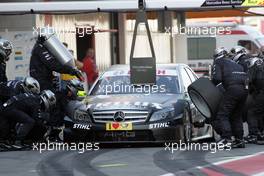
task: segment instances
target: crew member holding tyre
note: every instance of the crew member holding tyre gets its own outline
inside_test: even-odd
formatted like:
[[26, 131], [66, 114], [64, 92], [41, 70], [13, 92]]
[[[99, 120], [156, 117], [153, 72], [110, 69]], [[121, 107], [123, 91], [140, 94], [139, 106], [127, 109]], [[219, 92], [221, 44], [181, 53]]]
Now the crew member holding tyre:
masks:
[[264, 108], [264, 61], [261, 59], [257, 58], [253, 58], [250, 63], [249, 68], [249, 92], [253, 100], [252, 105], [248, 112], [249, 114], [250, 119], [248, 122], [250, 135], [246, 138], [250, 144], [251, 143], [264, 144], [264, 139], [263, 128]]
[[[214, 54], [215, 60], [213, 65], [212, 74], [212, 82], [216, 85], [222, 83], [225, 90], [223, 97], [220, 103], [218, 111], [213, 123], [213, 126], [220, 126], [217, 131], [222, 139], [218, 143], [222, 143], [226, 145], [231, 144], [233, 148], [245, 148], [245, 143], [243, 139], [243, 126], [242, 115], [241, 113], [245, 103], [247, 96], [247, 91], [245, 87], [245, 83], [247, 78], [247, 74], [245, 72], [243, 67], [239, 64], [238, 64], [230, 58], [228, 58], [228, 53], [226, 49], [222, 48], [215, 49], [215, 56]], [[232, 140], [232, 136], [234, 136], [236, 140]]]
[[48, 27], [44, 27], [39, 29], [38, 39], [32, 51], [32, 55], [30, 61], [30, 75], [40, 82], [41, 91], [46, 89], [50, 90], [55, 93], [57, 101], [56, 109], [51, 114], [53, 120], [50, 124], [54, 126], [58, 126], [62, 125], [62, 120], [64, 116], [63, 110], [65, 99], [64, 94], [56, 90], [56, 87], [53, 82], [54, 75], [52, 74], [55, 72], [68, 74], [76, 76], [80, 79], [82, 79], [82, 74], [79, 70], [74, 67], [74, 59], [72, 55], [68, 50], [59, 40], [54, 32], [53, 28]]

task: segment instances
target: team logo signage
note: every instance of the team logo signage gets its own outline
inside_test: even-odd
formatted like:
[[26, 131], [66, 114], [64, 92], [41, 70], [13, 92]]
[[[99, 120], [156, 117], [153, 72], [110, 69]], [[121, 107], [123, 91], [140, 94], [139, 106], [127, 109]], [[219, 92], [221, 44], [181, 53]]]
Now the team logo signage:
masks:
[[224, 6], [263, 6], [264, 4], [264, 0], [206, 0], [202, 5], [203, 7]]

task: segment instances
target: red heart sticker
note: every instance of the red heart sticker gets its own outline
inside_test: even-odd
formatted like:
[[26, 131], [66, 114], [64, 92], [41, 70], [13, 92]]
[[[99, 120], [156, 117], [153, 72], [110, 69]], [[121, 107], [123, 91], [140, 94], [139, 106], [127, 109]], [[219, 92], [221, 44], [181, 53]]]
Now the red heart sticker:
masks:
[[112, 126], [115, 130], [116, 129], [119, 127], [119, 123], [113, 123]]

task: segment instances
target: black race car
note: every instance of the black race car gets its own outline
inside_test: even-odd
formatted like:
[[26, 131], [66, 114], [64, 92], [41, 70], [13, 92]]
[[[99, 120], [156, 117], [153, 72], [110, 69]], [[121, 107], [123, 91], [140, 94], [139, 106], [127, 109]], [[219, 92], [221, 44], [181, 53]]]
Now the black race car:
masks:
[[104, 142], [172, 142], [181, 140], [186, 142], [195, 141], [201, 139], [213, 137], [213, 131], [212, 126], [206, 123], [206, 118], [200, 114], [191, 101], [187, 92], [188, 86], [198, 78], [195, 74], [186, 64], [162, 64], [157, 66], [156, 85], [134, 85], [130, 84], [130, 71], [128, 65], [115, 65], [110, 68], [100, 76], [91, 89], [88, 96], [82, 101], [71, 101], [68, 105], [67, 110], [68, 110], [65, 122], [64, 136], [65, 140], [82, 140]]

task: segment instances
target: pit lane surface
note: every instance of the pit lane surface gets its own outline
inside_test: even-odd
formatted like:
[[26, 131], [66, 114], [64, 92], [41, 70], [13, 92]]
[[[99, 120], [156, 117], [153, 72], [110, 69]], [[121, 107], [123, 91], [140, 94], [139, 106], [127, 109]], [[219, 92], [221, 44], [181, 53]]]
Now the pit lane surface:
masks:
[[97, 151], [90, 151], [80, 154], [76, 151], [47, 151], [41, 154], [37, 151], [0, 152], [0, 175], [9, 176], [15, 176], [19, 175], [24, 176], [34, 176], [38, 175], [43, 176], [49, 175], [56, 176], [117, 176], [161, 176], [194, 175], [211, 175], [215, 176], [232, 175], [238, 176], [247, 175], [264, 175], [264, 146], [252, 145], [247, 145], [247, 149], [234, 149], [230, 151], [219, 151], [215, 153], [210, 153], [210, 151], [176, 151], [172, 154], [169, 150], [164, 151], [165, 147], [146, 147], [142, 148], [138, 147], [106, 148], [102, 148]]

